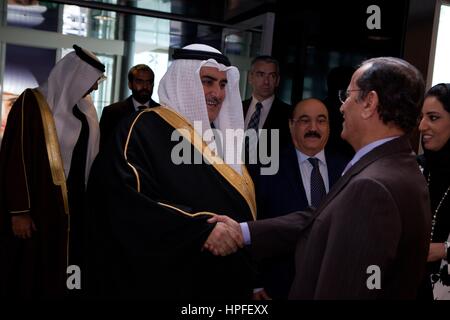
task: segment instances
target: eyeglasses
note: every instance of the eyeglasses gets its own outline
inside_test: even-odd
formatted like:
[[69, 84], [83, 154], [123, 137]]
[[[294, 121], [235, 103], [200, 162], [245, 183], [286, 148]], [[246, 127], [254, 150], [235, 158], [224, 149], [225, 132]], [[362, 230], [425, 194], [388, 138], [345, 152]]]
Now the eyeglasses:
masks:
[[338, 96], [341, 103], [344, 104], [347, 99], [352, 91], [361, 91], [361, 89], [355, 89], [351, 90], [339, 90], [338, 92]]
[[310, 126], [314, 121], [318, 126], [328, 124], [328, 120], [327, 118], [323, 116], [319, 116], [318, 119], [312, 119], [308, 117], [303, 117], [290, 119], [290, 120], [293, 125], [297, 125], [298, 124], [301, 126]]

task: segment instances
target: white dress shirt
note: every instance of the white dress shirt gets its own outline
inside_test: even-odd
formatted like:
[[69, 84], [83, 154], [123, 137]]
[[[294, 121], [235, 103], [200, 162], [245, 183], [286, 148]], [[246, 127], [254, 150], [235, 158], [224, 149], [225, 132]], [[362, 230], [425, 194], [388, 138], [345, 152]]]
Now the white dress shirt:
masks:
[[148, 109], [149, 105], [150, 100], [145, 103], [144, 104], [140, 103], [133, 98], [135, 97], [132, 97], [133, 104], [136, 112], [137, 111], [139, 110], [139, 106], [146, 106]]

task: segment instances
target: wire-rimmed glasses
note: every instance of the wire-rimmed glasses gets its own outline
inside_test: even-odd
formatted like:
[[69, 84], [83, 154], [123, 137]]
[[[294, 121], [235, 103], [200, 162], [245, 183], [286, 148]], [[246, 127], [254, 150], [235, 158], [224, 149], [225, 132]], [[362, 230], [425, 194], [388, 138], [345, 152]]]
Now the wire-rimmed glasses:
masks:
[[361, 89], [355, 89], [351, 90], [339, 90], [338, 92], [338, 96], [341, 103], [344, 104], [347, 99], [352, 91], [361, 91]]

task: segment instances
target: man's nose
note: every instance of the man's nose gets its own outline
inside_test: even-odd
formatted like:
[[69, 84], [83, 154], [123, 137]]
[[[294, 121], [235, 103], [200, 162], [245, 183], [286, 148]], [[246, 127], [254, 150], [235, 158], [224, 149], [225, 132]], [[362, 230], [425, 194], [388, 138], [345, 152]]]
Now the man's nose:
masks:
[[152, 83], [148, 81], [144, 81], [143, 84], [143, 88], [148, 89], [150, 89], [152, 84]]
[[218, 97], [219, 94], [221, 89], [219, 84], [215, 84], [211, 86], [210, 94], [215, 97]]
[[311, 121], [310, 124], [310, 130], [314, 131], [318, 131], [317, 128], [318, 128], [317, 123], [316, 121]]

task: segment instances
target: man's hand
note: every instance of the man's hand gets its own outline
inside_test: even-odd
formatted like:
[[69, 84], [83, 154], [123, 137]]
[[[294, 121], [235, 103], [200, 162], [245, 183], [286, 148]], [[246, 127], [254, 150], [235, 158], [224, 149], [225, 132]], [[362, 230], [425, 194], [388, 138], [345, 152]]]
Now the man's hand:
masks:
[[32, 232], [37, 230], [34, 223], [31, 218], [29, 214], [25, 214], [23, 215], [13, 216], [12, 219], [12, 228], [14, 235], [18, 237], [23, 239], [27, 239], [31, 237], [32, 236]]
[[272, 300], [270, 296], [268, 295], [264, 289], [262, 289], [255, 292], [255, 290], [254, 290], [252, 298], [252, 300]]
[[208, 250], [215, 255], [225, 256], [230, 254], [236, 252], [238, 248], [242, 248], [244, 246], [244, 242], [240, 226], [237, 222], [230, 218], [226, 216], [217, 215], [207, 221], [210, 223], [217, 223], [215, 227], [209, 236], [204, 245], [204, 249]]
[[430, 243], [429, 254], [428, 252], [428, 257], [427, 261], [430, 262], [437, 261], [445, 257], [446, 256], [445, 247], [444, 243]]

